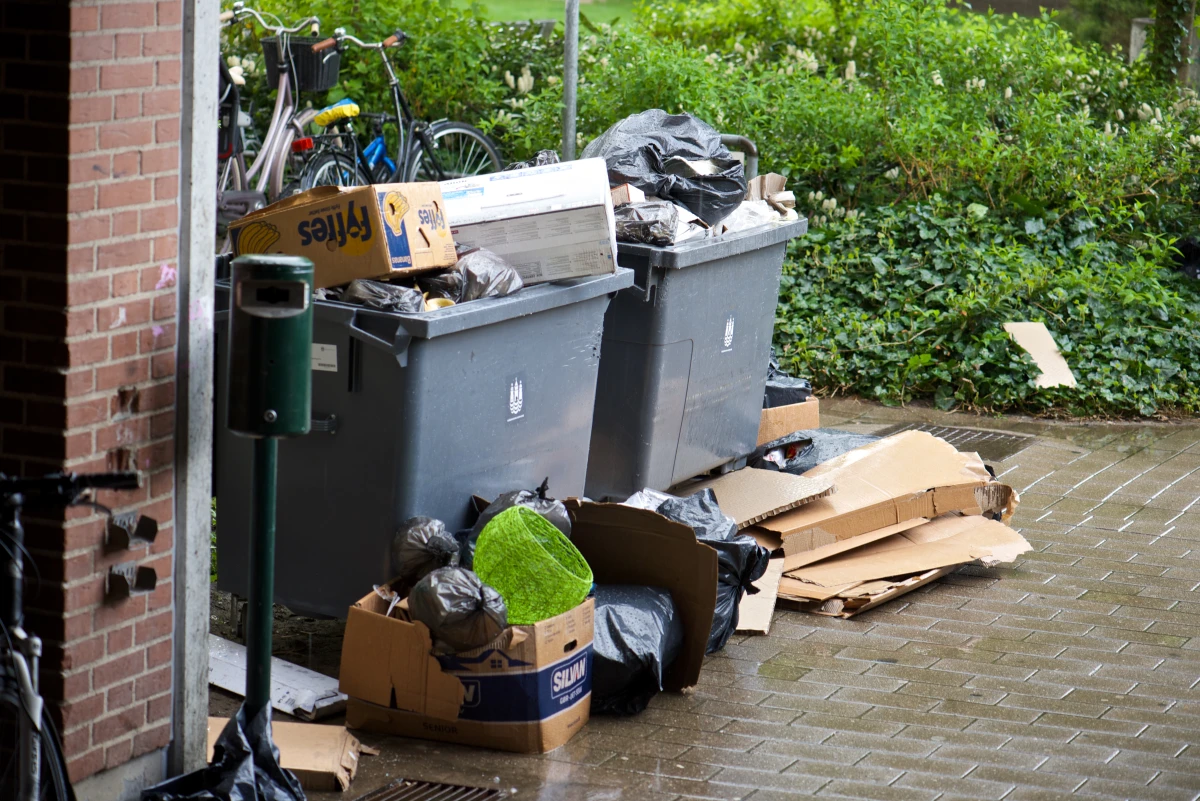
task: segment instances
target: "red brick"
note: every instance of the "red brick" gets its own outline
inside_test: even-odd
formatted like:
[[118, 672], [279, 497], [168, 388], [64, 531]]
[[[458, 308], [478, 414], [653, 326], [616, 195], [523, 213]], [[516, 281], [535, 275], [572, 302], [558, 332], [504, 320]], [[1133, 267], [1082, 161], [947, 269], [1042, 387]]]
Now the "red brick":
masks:
[[81, 154], [90, 152], [96, 148], [98, 130], [96, 126], [89, 126], [82, 128], [73, 128], [68, 135], [68, 149], [71, 154]]
[[105, 420], [108, 416], [108, 404], [106, 399], [101, 398], [76, 402], [67, 405], [66, 426], [71, 429], [92, 424]]
[[160, 26], [180, 24], [182, 15], [180, 0], [164, 0], [166, 1], [157, 3], [157, 19]]
[[174, 431], [174, 411], [168, 411], [166, 412], [154, 415], [150, 419], [150, 431], [149, 435], [150, 439], [159, 439], [173, 435]]
[[113, 119], [113, 101], [111, 97], [105, 96], [97, 97], [75, 97], [70, 101], [69, 122], [74, 123], [105, 122]]
[[[102, 689], [112, 685], [121, 680], [140, 673], [145, 669], [146, 659], [146, 654], [140, 650], [133, 653], [115, 658], [93, 668], [92, 673], [93, 686], [97, 689]], [[133, 598], [124, 603], [131, 606]]]
[[130, 648], [133, 644], [134, 627], [132, 624], [109, 633], [107, 641], [107, 649], [110, 655]]
[[[102, 518], [72, 525], [66, 529], [64, 539], [64, 549], [69, 551], [87, 548], [94, 548], [102, 544], [105, 528], [105, 522]], [[87, 632], [92, 632], [91, 621], [89, 616]], [[97, 631], [104, 627], [96, 627]]]
[[181, 36], [180, 31], [167, 30], [144, 34], [141, 55], [148, 56], [154, 56], [175, 55], [181, 53]]
[[112, 741], [133, 732], [142, 726], [145, 721], [145, 709], [143, 705], [136, 705], [96, 721], [92, 727], [92, 741], [98, 744]]
[[156, 84], [159, 86], [171, 86], [179, 84], [181, 73], [181, 65], [179, 60], [161, 60], [157, 62], [157, 79]]
[[67, 286], [67, 294], [68, 304], [72, 306], [81, 306], [100, 301], [109, 297], [111, 279], [107, 276], [81, 279], [77, 278], [69, 280]]
[[174, 347], [176, 330], [174, 324], [159, 326], [153, 326], [140, 332], [140, 344], [139, 353], [146, 354], [163, 349]]
[[109, 337], [97, 337], [73, 342], [68, 345], [69, 351], [69, 366], [76, 367], [106, 361], [109, 357]]
[[116, 179], [131, 177], [137, 177], [140, 173], [140, 153], [136, 150], [120, 153], [113, 156], [111, 178]]
[[171, 233], [171, 235], [155, 238], [153, 242], [153, 258], [156, 260], [173, 260], [178, 254], [177, 241], [177, 235]]
[[170, 667], [164, 667], [139, 677], [136, 682], [136, 695], [138, 700], [144, 700], [167, 691], [171, 688], [172, 672]]
[[70, 10], [71, 24], [71, 31], [76, 32], [84, 32], [97, 30], [99, 26], [99, 11], [98, 7], [71, 6]]
[[159, 144], [178, 141], [180, 134], [180, 122], [178, 117], [171, 117], [157, 121], [155, 124], [155, 142]]
[[72, 699], [61, 705], [62, 721], [64, 730], [71, 730], [84, 723], [89, 723], [95, 720], [103, 714], [104, 710], [105, 695], [101, 693], [92, 695], [77, 699]]
[[171, 659], [173, 643], [169, 640], [165, 640], [148, 647], [145, 653], [146, 665], [147, 668], [152, 668], [168, 664]]
[[139, 325], [149, 321], [151, 304], [150, 299], [141, 299], [139, 300], [131, 300], [123, 304], [103, 307], [97, 310], [97, 325], [101, 331], [110, 331], [125, 326]]
[[134, 210], [116, 212], [112, 213], [113, 229], [111, 234], [115, 237], [130, 236], [138, 233], [138, 221], [140, 214], [135, 208]]
[[83, 432], [83, 433], [71, 435], [65, 438], [65, 457], [68, 461], [91, 455], [94, 452], [93, 447], [93, 437], [91, 432]]
[[94, 35], [71, 38], [71, 62], [81, 62], [112, 59], [114, 51], [114, 37], [109, 34]]
[[67, 643], [63, 648], [61, 671], [70, 672], [94, 663], [98, 661], [105, 656], [105, 638], [100, 635], [83, 640], [77, 640]]
[[77, 246], [68, 246], [68, 272], [72, 274], [85, 274], [95, 271], [95, 247], [90, 243], [84, 243]]
[[[90, 727], [83, 728], [65, 733], [62, 739], [62, 743], [65, 755], [69, 758], [73, 755], [81, 753], [87, 749], [90, 744]], [[77, 781], [76, 777], [72, 773], [72, 780]]]
[[[172, 170], [179, 169], [179, 152], [177, 147], [170, 146], [141, 151], [142, 163], [142, 171], [143, 175]], [[164, 94], [174, 94], [176, 110], [178, 106], [178, 92], [172, 91], [168, 93], [158, 92], [146, 94], [143, 99], [147, 114], [156, 113], [149, 110], [152, 103], [151, 98], [155, 98], [154, 103], [158, 103], [157, 97]]]
[[176, 297], [173, 293], [169, 295], [159, 295], [154, 300], [154, 320], [160, 320], [172, 317], [176, 315]]
[[116, 52], [117, 60], [136, 58], [141, 55], [142, 43], [142, 35], [139, 33], [120, 33], [115, 36]]
[[96, 369], [96, 390], [102, 390], [113, 389], [123, 385], [139, 383], [147, 380], [149, 376], [149, 365], [147, 359], [139, 358]]
[[111, 156], [107, 154], [89, 154], [72, 157], [69, 162], [69, 180], [73, 183], [82, 183], [105, 179], [110, 176], [111, 166]]
[[137, 281], [138, 277], [136, 270], [132, 270], [114, 274], [112, 280], [112, 293], [113, 297], [123, 297], [136, 293], [138, 289]]
[[[142, 507], [141, 512], [146, 515], [152, 517], [162, 525], [171, 521], [173, 514], [174, 505], [173, 500], [169, 498], [165, 498], [153, 502]], [[169, 578], [169, 569], [160, 573], [159, 582], [160, 586], [164, 578]]]
[[137, 622], [135, 638], [136, 644], [140, 646], [152, 641], [166, 636], [171, 633], [173, 625], [173, 612], [167, 610]]
[[105, 769], [109, 769], [121, 766], [128, 762], [132, 758], [133, 752], [133, 738], [122, 740], [104, 749], [104, 761]]
[[[169, 526], [165, 527], [160, 526], [158, 535], [150, 547], [150, 552], [154, 554], [169, 552], [173, 546], [173, 528]], [[173, 489], [173, 475], [171, 470], [165, 470], [153, 477], [156, 480], [163, 476], [165, 486], [164, 491]]]
[[151, 28], [157, 25], [155, 3], [127, 3], [104, 5], [100, 22], [103, 29]]
[[96, 188], [89, 186], [82, 186], [80, 187], [73, 187], [68, 189], [68, 207], [67, 209], [69, 213], [83, 213], [91, 211], [96, 208]]
[[137, 355], [139, 351], [138, 345], [141, 332], [134, 331], [130, 331], [125, 333], [112, 336], [112, 359], [124, 359]]
[[151, 200], [152, 179], [143, 178], [104, 184], [99, 185], [99, 208], [109, 208], [147, 203]]
[[67, 313], [67, 323], [66, 332], [67, 336], [76, 336], [96, 331], [95, 322], [96, 313], [94, 309], [86, 309], [84, 310], [72, 310]]
[[92, 624], [92, 613], [85, 611], [75, 614], [70, 614], [63, 619], [63, 637], [64, 641], [69, 641], [84, 637], [88, 635], [93, 631]]
[[66, 383], [65, 390], [68, 398], [75, 397], [88, 393], [94, 388], [94, 371], [88, 369], [69, 372], [66, 377]]
[[141, 417], [124, 421], [97, 429], [95, 433], [97, 451], [105, 451], [121, 446], [143, 441], [147, 436], [149, 428], [149, 418]]
[[169, 377], [175, 375], [175, 357], [173, 351], [166, 352], [154, 355], [151, 359], [151, 378], [158, 379]]
[[97, 269], [107, 269], [117, 267], [125, 267], [146, 262], [150, 257], [150, 242], [144, 238], [131, 241], [102, 245], [97, 248]]
[[68, 243], [85, 243], [109, 237], [111, 228], [111, 218], [107, 215], [97, 215], [69, 220], [68, 225]]
[[139, 147], [150, 144], [153, 140], [153, 124], [144, 120], [125, 122], [111, 122], [99, 126], [99, 148], [104, 150]]
[[[179, 222], [178, 211], [176, 204], [171, 204], [143, 210], [141, 214], [141, 233], [150, 232], [176, 228]], [[158, 188], [157, 183], [163, 179], [156, 179], [156, 192]]]
[[166, 746], [170, 741], [170, 722], [159, 725], [152, 729], [137, 734], [134, 739], [133, 753], [135, 757]]
[[167, 693], [151, 699], [146, 703], [146, 717], [147, 723], [152, 723], [169, 718], [171, 714], [171, 694]]
[[173, 405], [175, 401], [175, 384], [173, 380], [141, 389], [140, 395], [140, 411], [145, 412], [166, 408]]
[[104, 768], [104, 749], [99, 747], [90, 751], [76, 755], [67, 752], [68, 762], [68, 778], [72, 784], [76, 784], [97, 773]]
[[140, 94], [134, 93], [128, 94], [120, 95], [115, 98], [114, 119], [128, 119], [139, 117], [142, 112], [142, 99]]
[[129, 681], [109, 689], [106, 694], [107, 702], [107, 710], [113, 711], [127, 707], [133, 703], [134, 685], [134, 681]]
[[98, 83], [99, 69], [95, 67], [75, 67], [71, 69], [69, 79], [69, 89], [72, 94], [92, 92], [97, 89]]
[[64, 558], [63, 562], [62, 577], [62, 581], [76, 581], [92, 573], [93, 569], [93, 561], [92, 554], [88, 553], [84, 553], [73, 556]]

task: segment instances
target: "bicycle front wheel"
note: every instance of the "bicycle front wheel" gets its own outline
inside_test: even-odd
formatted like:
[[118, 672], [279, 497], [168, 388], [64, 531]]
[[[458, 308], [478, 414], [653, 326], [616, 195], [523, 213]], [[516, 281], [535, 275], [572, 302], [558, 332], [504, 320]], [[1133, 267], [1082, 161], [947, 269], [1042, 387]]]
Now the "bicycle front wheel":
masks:
[[[18, 798], [20, 775], [18, 737], [20, 715], [25, 715], [14, 692], [7, 690], [0, 694], [0, 798], [11, 799]], [[56, 730], [48, 713], [44, 711], [40, 747], [41, 757], [38, 801], [75, 801], [67, 778], [62, 750]]]
[[431, 153], [418, 138], [414, 140], [406, 171], [407, 181], [430, 181], [471, 176], [501, 171], [503, 164], [498, 148], [483, 132], [472, 126], [461, 122], [445, 121], [430, 125], [429, 138], [434, 146]]
[[366, 186], [373, 183], [358, 163], [354, 153], [339, 151], [330, 151], [315, 156], [305, 166], [300, 179], [300, 189], [305, 190], [320, 186]]

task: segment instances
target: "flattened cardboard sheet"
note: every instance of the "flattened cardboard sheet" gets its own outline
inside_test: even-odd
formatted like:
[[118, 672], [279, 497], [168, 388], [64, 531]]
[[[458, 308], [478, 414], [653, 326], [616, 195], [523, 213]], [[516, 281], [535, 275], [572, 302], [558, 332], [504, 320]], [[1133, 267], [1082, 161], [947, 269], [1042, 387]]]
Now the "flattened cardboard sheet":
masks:
[[810, 430], [819, 428], [819, 400], [815, 397], [810, 397], [806, 402], [762, 409], [757, 444], [760, 446], [801, 430]]
[[779, 585], [783, 575], [784, 566], [782, 557], [776, 557], [769, 560], [768, 567], [763, 576], [752, 584], [760, 591], [755, 594], [744, 594], [738, 608], [738, 622], [736, 631], [740, 633], [768, 634], [777, 600]]
[[683, 495], [690, 495], [708, 488], [712, 489], [722, 512], [736, 521], [740, 529], [834, 493], [834, 482], [826, 478], [808, 478], [775, 471], [752, 468], [744, 468], [719, 477], [681, 486], [677, 490]]
[[[341, 725], [326, 725], [273, 720], [271, 725], [274, 743], [279, 748], [279, 759], [282, 767], [295, 773], [304, 789], [316, 791], [347, 790], [355, 777], [361, 754], [378, 755], [378, 750], [365, 746]], [[224, 718], [208, 717], [207, 758], [211, 763], [215, 744], [228, 721]]]
[[1044, 388], [1062, 386], [1077, 387], [1076, 379], [1048, 329], [1043, 322], [1010, 322], [1003, 325], [1004, 329], [1017, 344], [1027, 352], [1042, 372], [1036, 380], [1036, 386]]

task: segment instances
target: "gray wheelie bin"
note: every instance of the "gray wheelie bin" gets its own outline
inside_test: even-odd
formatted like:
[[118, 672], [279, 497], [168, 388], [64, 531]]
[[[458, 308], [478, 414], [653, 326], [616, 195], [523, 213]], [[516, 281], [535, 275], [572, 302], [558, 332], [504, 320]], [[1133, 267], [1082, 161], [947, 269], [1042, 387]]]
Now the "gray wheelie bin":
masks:
[[[491, 498], [511, 489], [536, 487], [547, 476], [554, 497], [583, 494], [598, 369], [602, 321], [613, 293], [632, 284], [633, 272], [619, 268], [617, 273], [529, 287], [507, 298], [479, 300], [434, 312], [410, 314], [390, 313], [337, 302], [314, 301], [312, 431], [308, 436], [279, 442], [275, 601], [304, 614], [339, 616], [372, 585], [390, 579], [389, 552], [398, 523], [417, 514], [441, 519], [452, 532], [467, 525], [471, 495]], [[218, 588], [243, 596], [247, 591], [246, 545], [250, 518], [251, 440], [232, 435], [225, 427], [224, 391], [218, 386], [214, 469], [217, 494]], [[223, 376], [229, 354], [225, 326], [218, 323], [217, 376]], [[228, 287], [218, 291], [217, 309], [228, 308]]]
[[636, 244], [619, 243], [619, 263], [636, 271], [635, 285], [616, 296], [606, 314], [586, 488], [591, 499], [622, 499], [644, 487], [664, 490], [682, 481], [739, 460], [754, 450], [759, 426], [782, 265], [788, 240], [805, 234], [808, 221], [801, 219], [665, 248]]

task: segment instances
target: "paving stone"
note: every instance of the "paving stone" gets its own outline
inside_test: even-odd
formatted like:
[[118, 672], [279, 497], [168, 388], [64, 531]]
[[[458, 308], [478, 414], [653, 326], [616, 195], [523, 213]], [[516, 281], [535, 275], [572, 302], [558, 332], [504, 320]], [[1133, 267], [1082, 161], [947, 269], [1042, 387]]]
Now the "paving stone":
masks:
[[949, 791], [965, 794], [978, 801], [1000, 801], [1014, 788], [1014, 784], [973, 779], [970, 775], [963, 778], [952, 779], [934, 774], [911, 772], [905, 774], [894, 783], [893, 787], [901, 787], [937, 791], [939, 801], [945, 798], [944, 794]]
[[678, 761], [694, 762], [704, 765], [774, 772], [781, 772], [796, 761], [795, 757], [759, 751], [748, 752], [698, 746], [690, 749], [678, 757]]
[[826, 785], [829, 780], [823, 777], [807, 776], [801, 773], [771, 773], [734, 768], [722, 768], [713, 778], [711, 783], [722, 784], [729, 784], [747, 788], [759, 788], [785, 790], [791, 792], [804, 792], [811, 793]]

